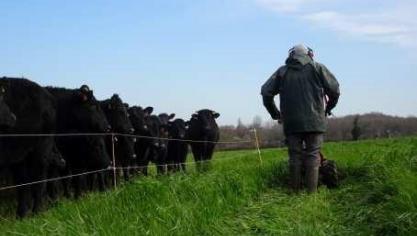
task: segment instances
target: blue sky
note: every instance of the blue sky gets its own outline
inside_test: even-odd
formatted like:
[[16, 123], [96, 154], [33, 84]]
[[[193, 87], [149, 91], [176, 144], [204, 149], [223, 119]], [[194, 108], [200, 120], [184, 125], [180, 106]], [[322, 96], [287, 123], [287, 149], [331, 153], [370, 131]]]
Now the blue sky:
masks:
[[178, 117], [187, 118], [195, 111], [202, 108], [210, 108], [221, 113], [219, 124], [235, 124], [239, 116], [246, 123], [250, 123], [255, 115], [260, 115], [265, 122], [270, 119], [262, 105], [259, 91], [262, 84], [285, 60], [289, 48], [295, 44], [302, 42], [315, 49], [317, 61], [324, 63], [336, 76], [341, 85], [340, 103], [334, 112], [336, 116], [377, 111], [400, 116], [417, 115], [417, 23], [414, 16], [417, 11], [417, 2], [412, 0], [342, 0], [338, 1], [322, 0], [231, 0], [167, 1], [163, 0], [143, 1], [47, 1], [38, 0], [14, 1], [0, 1], [1, 18], [0, 23], [0, 76], [24, 76], [41, 84], [75, 88], [85, 83], [91, 86], [99, 99], [106, 99], [116, 92], [131, 105], [154, 106], [156, 112], [176, 112]]

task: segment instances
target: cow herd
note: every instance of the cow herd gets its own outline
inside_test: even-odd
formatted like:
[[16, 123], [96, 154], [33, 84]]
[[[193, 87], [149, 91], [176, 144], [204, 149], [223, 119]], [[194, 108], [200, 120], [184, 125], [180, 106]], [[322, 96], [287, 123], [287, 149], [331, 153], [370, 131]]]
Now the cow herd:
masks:
[[[207, 167], [204, 162], [211, 159], [215, 145], [219, 138], [219, 130], [215, 120], [220, 114], [206, 108], [193, 114], [189, 120], [175, 119], [175, 114], [153, 114], [153, 107], [128, 106], [116, 93], [110, 98], [102, 101], [96, 100], [92, 91], [86, 84], [77, 89], [50, 87], [43, 87], [27, 79], [3, 77], [0, 81], [0, 171], [10, 173], [14, 185], [23, 185], [16, 188], [17, 206], [17, 217], [23, 217], [32, 211], [37, 214], [46, 199], [54, 201], [61, 195], [77, 198], [84, 192], [94, 190], [105, 191], [115, 181], [112, 166], [116, 166], [122, 173], [124, 180], [128, 180], [134, 175], [147, 175], [150, 162], [155, 163], [158, 174], [187, 170], [185, 163], [189, 144], [199, 171], [205, 171]], [[42, 180], [56, 178], [61, 180], [43, 182]], [[87, 172], [93, 173], [88, 175], [81, 175]], [[61, 178], [70, 175], [74, 177], [68, 178]]]

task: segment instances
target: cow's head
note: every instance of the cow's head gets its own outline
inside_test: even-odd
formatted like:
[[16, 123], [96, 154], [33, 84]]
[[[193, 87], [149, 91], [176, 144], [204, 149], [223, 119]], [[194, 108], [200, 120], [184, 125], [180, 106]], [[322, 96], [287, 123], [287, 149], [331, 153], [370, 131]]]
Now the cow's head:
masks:
[[169, 116], [167, 113], [162, 113], [157, 116], [159, 117], [162, 124], [167, 125], [169, 121], [173, 119], [175, 117], [175, 113], [171, 113]]
[[133, 106], [128, 109], [129, 117], [132, 124], [136, 132], [136, 134], [141, 135], [149, 135], [149, 130], [147, 125], [145, 121], [145, 118], [150, 116], [153, 111], [153, 107], [146, 107], [144, 110], [142, 107], [138, 106]]
[[148, 140], [153, 148], [159, 148], [161, 144], [161, 140], [159, 138], [164, 136], [164, 133], [160, 131], [163, 131], [162, 126], [163, 125], [159, 117], [155, 115], [152, 115], [145, 117], [145, 124], [147, 125], [149, 132], [149, 136], [153, 138]]
[[75, 91], [75, 98], [79, 105], [75, 106], [73, 112], [75, 120], [73, 121], [76, 125], [79, 130], [86, 132], [97, 132], [101, 133], [105, 132], [109, 132], [111, 127], [103, 111], [100, 106], [99, 102], [95, 98], [93, 92], [87, 85], [83, 85], [79, 89]]
[[198, 127], [201, 131], [206, 132], [212, 131], [218, 128], [217, 124], [215, 120], [216, 119], [220, 116], [220, 114], [214, 111], [207, 109], [202, 109], [204, 110], [200, 110], [192, 115], [190, 123]]
[[184, 139], [186, 138], [186, 134], [188, 127], [188, 123], [181, 119], [175, 119], [174, 121], [170, 122], [169, 123], [169, 136], [170, 138], [179, 139]]
[[134, 128], [131, 123], [129, 117], [130, 116], [127, 110], [126, 106], [121, 99], [117, 94], [114, 94], [111, 98], [102, 102], [101, 103], [102, 108], [104, 111], [108, 120], [110, 123], [114, 132], [122, 133], [127, 134], [133, 134], [134, 132]]

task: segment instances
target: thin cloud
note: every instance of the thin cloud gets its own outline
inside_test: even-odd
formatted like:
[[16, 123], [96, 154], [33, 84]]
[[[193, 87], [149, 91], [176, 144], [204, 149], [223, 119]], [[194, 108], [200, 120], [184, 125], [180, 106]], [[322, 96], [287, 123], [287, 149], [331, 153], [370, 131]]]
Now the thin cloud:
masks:
[[[343, 12], [340, 8], [341, 5], [330, 5], [324, 0], [297, 0], [293, 1], [287, 0], [258, 0], [257, 2], [265, 8], [302, 19], [320, 28], [328, 29], [344, 36], [348, 36], [358, 39], [384, 43], [391, 43], [407, 47], [417, 48], [417, 21], [415, 21], [415, 12], [417, 12], [417, 3], [408, 0], [396, 1], [394, 6], [383, 6], [379, 8], [377, 13], [374, 9], [354, 9], [355, 13], [349, 12]], [[319, 9], [322, 8], [339, 8], [339, 10], [314, 10], [313, 8]], [[354, 3], [351, 1], [339, 1], [345, 4]]]
[[330, 0], [256, 0], [258, 4], [268, 9], [270, 9], [278, 12], [287, 13], [293, 13], [298, 12], [306, 8], [315, 4], [320, 3], [328, 2]]

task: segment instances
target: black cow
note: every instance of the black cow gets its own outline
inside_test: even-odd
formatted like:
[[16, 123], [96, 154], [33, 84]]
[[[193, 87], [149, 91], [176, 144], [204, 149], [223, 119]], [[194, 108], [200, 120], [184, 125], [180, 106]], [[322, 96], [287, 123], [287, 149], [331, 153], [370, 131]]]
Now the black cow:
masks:
[[[48, 170], [48, 179], [59, 177], [60, 173], [64, 171], [66, 166], [66, 162], [58, 148], [55, 141], [52, 149], [50, 154], [49, 152], [51, 162], [50, 163]], [[61, 181], [51, 181], [47, 183], [47, 192], [48, 196], [52, 202], [54, 202], [58, 199], [59, 189], [59, 183], [61, 183]]]
[[[114, 94], [111, 98], [100, 102], [102, 109], [106, 115], [107, 119], [109, 122], [113, 133], [128, 134], [133, 134], [135, 130], [132, 125], [129, 119], [129, 115], [125, 105], [118, 95]], [[129, 179], [129, 171], [127, 168], [132, 164], [134, 159], [136, 159], [136, 155], [134, 149], [134, 138], [127, 136], [115, 136], [113, 141], [114, 143], [114, 152], [115, 156], [116, 166], [123, 167], [123, 175], [125, 180], [128, 181]], [[111, 154], [113, 151], [112, 149], [111, 136], [107, 143], [108, 145], [108, 150]]]
[[169, 123], [175, 116], [174, 112], [169, 115], [166, 113], [162, 113], [158, 115], [158, 117], [160, 121], [159, 130], [160, 128], [159, 135], [160, 138], [159, 143], [159, 149], [157, 155], [159, 156], [154, 158], [157, 160], [159, 166], [157, 166], [159, 171], [160, 172], [157, 173], [162, 174], [166, 173], [167, 169], [167, 165], [168, 143], [169, 132], [168, 127]]
[[169, 138], [173, 140], [168, 141], [167, 165], [169, 171], [180, 171], [178, 170], [186, 171], [185, 163], [188, 152], [188, 145], [186, 141], [185, 142], [188, 125], [188, 122], [186, 122], [182, 119], [175, 119], [174, 121], [170, 122], [168, 126]]
[[[159, 117], [155, 115], [152, 115], [145, 117], [145, 122], [149, 130], [150, 137], [153, 137], [150, 140], [150, 145], [148, 148], [146, 158], [143, 162], [143, 166], [147, 166], [151, 160], [157, 167], [157, 174], [166, 174], [166, 162], [167, 142], [166, 138], [168, 138], [168, 133], [165, 125], [163, 125]], [[146, 176], [147, 172], [147, 167], [143, 168], [143, 172]]]
[[[2, 101], [8, 105], [11, 111], [16, 115], [17, 119], [12, 115], [8, 122], [4, 122], [9, 126], [15, 123], [13, 127], [2, 131], [2, 133], [31, 134], [46, 134], [55, 133], [56, 112], [54, 98], [46, 90], [30, 80], [25, 79], [11, 78], [3, 77], [0, 81], [0, 87], [2, 91]], [[0, 139], [0, 167], [5, 167], [10, 169], [13, 175], [15, 184], [21, 184], [47, 179], [48, 166], [53, 162], [54, 154], [53, 156], [54, 138], [51, 136], [35, 136], [29, 137], [4, 137]], [[28, 212], [31, 206], [34, 213], [38, 212], [41, 206], [43, 191], [46, 185], [45, 183], [38, 183], [40, 184], [28, 185], [17, 188], [17, 196], [18, 200], [17, 211], [17, 217], [24, 217]], [[2, 112], [8, 113], [2, 104]]]
[[167, 113], [162, 113], [157, 116], [160, 118], [160, 122], [164, 125], [168, 125], [169, 121], [173, 119], [174, 117], [175, 119], [175, 113], [171, 113], [169, 116]]
[[[96, 170], [104, 169], [110, 166], [110, 158], [106, 149], [104, 134], [110, 131], [110, 126], [103, 111], [102, 110], [99, 103], [95, 98], [92, 91], [85, 84], [79, 89], [71, 89], [47, 87], [47, 90], [55, 97], [57, 104], [57, 132], [62, 134], [69, 133], [98, 133], [104, 135], [82, 136], [67, 136], [57, 137], [57, 144], [59, 149], [66, 160], [67, 166], [65, 174], [76, 174]], [[72, 182], [74, 189], [74, 195], [76, 198], [80, 197], [82, 188], [85, 182], [83, 176], [72, 178]], [[104, 182], [103, 175], [99, 175], [99, 186], [100, 190], [104, 190]], [[69, 181], [65, 181], [65, 187], [64, 189], [66, 197], [70, 196], [69, 189]]]
[[[147, 107], [144, 109], [139, 106], [133, 106], [128, 108], [128, 114], [129, 112], [131, 122], [135, 130], [135, 135], [139, 136], [143, 136], [152, 137], [151, 131], [146, 119], [151, 115], [153, 111], [153, 107]], [[134, 165], [139, 166], [138, 171], [139, 173], [147, 175], [147, 171], [142, 167], [147, 165], [149, 161], [148, 159], [149, 148], [157, 142], [158, 144], [157, 139], [153, 139], [145, 138], [138, 137], [135, 146], [135, 152], [137, 156], [136, 161]], [[147, 121], [150, 122], [150, 120]]]
[[10, 110], [9, 106], [5, 103], [4, 98], [4, 97], [6, 93], [6, 89], [4, 87], [0, 87], [0, 131], [7, 129], [14, 126], [16, 122], [16, 117], [14, 113]]
[[209, 166], [207, 161], [211, 160], [214, 150], [216, 143], [219, 139], [219, 129], [215, 119], [221, 115], [214, 111], [207, 109], [203, 109], [193, 114], [190, 123], [188, 133], [188, 138], [191, 140], [202, 141], [204, 142], [192, 142], [190, 143], [193, 155], [196, 162], [196, 166], [198, 171], [203, 171], [207, 170]]

